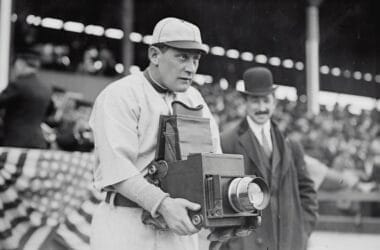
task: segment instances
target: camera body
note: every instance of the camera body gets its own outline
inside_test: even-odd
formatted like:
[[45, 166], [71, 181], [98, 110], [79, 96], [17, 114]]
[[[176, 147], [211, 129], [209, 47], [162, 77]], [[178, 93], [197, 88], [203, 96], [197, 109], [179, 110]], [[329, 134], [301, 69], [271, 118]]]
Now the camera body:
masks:
[[[240, 226], [249, 225], [257, 227], [261, 220], [261, 210], [266, 207], [269, 201], [269, 190], [264, 180], [253, 175], [245, 175], [244, 166], [244, 160], [242, 155], [228, 154], [196, 153], [198, 154], [190, 154], [187, 159], [173, 162], [168, 162], [168, 167], [166, 175], [161, 182], [162, 189], [170, 194], [174, 198], [183, 198], [202, 205], [200, 211], [194, 212], [190, 212], [190, 217], [195, 226], [207, 228]], [[259, 198], [260, 201], [255, 207], [253, 202], [255, 198]]]
[[201, 205], [201, 209], [197, 211], [189, 211], [189, 215], [194, 225], [199, 228], [236, 227], [244, 226], [254, 228], [260, 225], [261, 219], [261, 211], [269, 204], [269, 188], [262, 178], [245, 174], [244, 159], [242, 155], [232, 154], [219, 154], [209, 153], [214, 151], [210, 123], [209, 119], [202, 117], [202, 106], [190, 107], [180, 101], [174, 101], [172, 105], [174, 115], [160, 116], [160, 126], [155, 160], [148, 169], [148, 176], [152, 183], [158, 185], [173, 198], [183, 198]]

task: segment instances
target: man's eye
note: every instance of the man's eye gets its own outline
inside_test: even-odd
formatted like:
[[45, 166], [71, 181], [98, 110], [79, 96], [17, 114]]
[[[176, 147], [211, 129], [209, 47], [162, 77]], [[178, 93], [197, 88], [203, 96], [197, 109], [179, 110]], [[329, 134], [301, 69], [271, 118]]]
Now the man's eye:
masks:
[[179, 55], [179, 59], [185, 61], [183, 60], [187, 60], [188, 56], [187, 58], [187, 55], [181, 54], [183, 55]]

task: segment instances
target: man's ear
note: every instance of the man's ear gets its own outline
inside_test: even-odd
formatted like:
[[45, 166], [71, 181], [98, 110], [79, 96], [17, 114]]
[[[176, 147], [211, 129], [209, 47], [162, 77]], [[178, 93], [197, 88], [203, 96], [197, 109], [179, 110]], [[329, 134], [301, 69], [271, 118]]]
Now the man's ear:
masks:
[[150, 61], [153, 65], [158, 66], [159, 57], [161, 52], [160, 52], [159, 48], [158, 48], [154, 46], [150, 46], [148, 50], [148, 56]]

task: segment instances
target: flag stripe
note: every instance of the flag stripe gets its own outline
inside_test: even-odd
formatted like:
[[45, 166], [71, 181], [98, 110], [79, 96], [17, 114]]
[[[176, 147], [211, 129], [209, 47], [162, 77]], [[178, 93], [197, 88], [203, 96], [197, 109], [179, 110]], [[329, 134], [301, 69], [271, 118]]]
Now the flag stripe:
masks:
[[69, 152], [50, 150], [12, 148], [0, 147], [0, 249], [17, 249], [24, 250], [54, 249], [57, 245], [62, 245], [62, 249], [89, 250], [90, 230], [92, 215], [96, 205], [103, 199], [103, 195], [96, 191], [92, 185], [92, 168], [96, 160], [92, 153]]
[[89, 239], [87, 240], [83, 240], [83, 238], [79, 236], [77, 232], [72, 230], [71, 228], [67, 227], [67, 224], [62, 224], [64, 225], [61, 225], [57, 231], [57, 232], [62, 238], [65, 242], [65, 243], [69, 248], [77, 250], [88, 250], [90, 249], [89, 244]]
[[87, 235], [81, 232], [76, 225], [71, 222], [67, 220], [65, 223], [65, 226], [71, 231], [76, 234], [78, 238], [79, 238], [83, 241], [89, 243], [90, 239], [89, 240], [89, 235]]
[[24, 249], [33, 250], [39, 250], [42, 245], [43, 245], [50, 235], [53, 232], [54, 228], [50, 226], [46, 226], [42, 227], [39, 227], [31, 234], [27, 240], [24, 245]]
[[[0, 192], [4, 192], [15, 183], [18, 177], [22, 174], [22, 170], [26, 159], [27, 153], [25, 152], [23, 152], [19, 157], [16, 164], [15, 163], [16, 168], [16, 172], [12, 174], [7, 178], [5, 178], [5, 183], [4, 185], [0, 185]], [[7, 172], [5, 166], [7, 166], [7, 160], [8, 156], [10, 156], [7, 152], [3, 152], [1, 155], [1, 167], [2, 173]], [[4, 174], [2, 174], [3, 176], [4, 178]]]

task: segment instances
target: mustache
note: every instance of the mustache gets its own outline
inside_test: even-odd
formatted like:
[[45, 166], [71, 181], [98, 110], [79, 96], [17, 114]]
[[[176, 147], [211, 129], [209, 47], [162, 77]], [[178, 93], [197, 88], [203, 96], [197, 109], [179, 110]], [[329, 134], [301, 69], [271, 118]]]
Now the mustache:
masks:
[[254, 113], [257, 115], [268, 115], [269, 113], [269, 111], [267, 110], [263, 111], [258, 111]]

